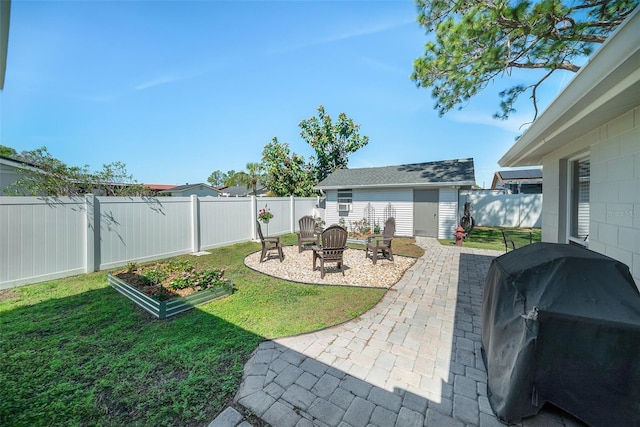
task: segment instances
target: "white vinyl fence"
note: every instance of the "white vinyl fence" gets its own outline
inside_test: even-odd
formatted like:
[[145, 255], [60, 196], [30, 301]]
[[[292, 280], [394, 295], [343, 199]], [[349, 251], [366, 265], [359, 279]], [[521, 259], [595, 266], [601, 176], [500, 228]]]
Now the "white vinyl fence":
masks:
[[529, 227], [541, 228], [542, 222], [542, 206], [543, 194], [502, 194], [497, 191], [461, 191], [459, 194], [459, 217], [461, 218], [464, 214], [464, 205], [467, 201], [471, 203], [471, 215], [474, 219], [477, 226]]
[[268, 226], [262, 225], [263, 234], [279, 235], [297, 231], [299, 218], [304, 215], [322, 216], [318, 198], [262, 198], [164, 197], [160, 198], [138, 197], [101, 197], [87, 195], [82, 198], [0, 197], [0, 289], [118, 267], [128, 263], [149, 261], [255, 239], [257, 211], [267, 206], [274, 215]]

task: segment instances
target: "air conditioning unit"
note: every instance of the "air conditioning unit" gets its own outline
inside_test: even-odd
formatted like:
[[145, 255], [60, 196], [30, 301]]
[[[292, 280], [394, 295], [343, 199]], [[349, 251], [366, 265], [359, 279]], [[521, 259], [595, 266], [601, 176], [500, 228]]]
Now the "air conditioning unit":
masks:
[[351, 211], [351, 204], [349, 203], [338, 203], [338, 211], [341, 212], [347, 212]]

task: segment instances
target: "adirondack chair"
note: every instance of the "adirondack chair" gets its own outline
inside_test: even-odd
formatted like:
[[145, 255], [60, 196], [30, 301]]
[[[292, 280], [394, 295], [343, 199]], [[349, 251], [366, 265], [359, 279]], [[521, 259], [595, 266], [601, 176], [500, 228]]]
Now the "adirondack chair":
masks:
[[317, 246], [319, 243], [319, 235], [315, 232], [316, 225], [314, 217], [307, 215], [299, 218], [299, 231], [297, 232], [298, 240], [298, 245], [299, 253], [302, 252], [303, 247], [308, 243], [312, 243]]
[[373, 264], [376, 264], [378, 257], [378, 253], [381, 253], [383, 257], [387, 258], [391, 261], [393, 261], [392, 241], [395, 233], [395, 219], [391, 217], [387, 219], [387, 220], [382, 234], [375, 234], [368, 237], [366, 245], [365, 258], [369, 257], [369, 252], [371, 252], [372, 260]]
[[313, 270], [316, 271], [316, 262], [319, 258], [320, 262], [321, 278], [324, 278], [325, 274], [325, 262], [336, 262], [338, 267], [344, 277], [344, 270], [343, 253], [347, 248], [346, 244], [348, 233], [345, 229], [335, 223], [323, 231], [321, 237], [322, 241], [322, 245], [313, 246]]
[[265, 256], [272, 251], [277, 251], [281, 263], [284, 257], [282, 249], [282, 245], [279, 237], [264, 237], [261, 229], [260, 222], [256, 221], [257, 230], [261, 243], [262, 247], [260, 259], [260, 264], [265, 260]]

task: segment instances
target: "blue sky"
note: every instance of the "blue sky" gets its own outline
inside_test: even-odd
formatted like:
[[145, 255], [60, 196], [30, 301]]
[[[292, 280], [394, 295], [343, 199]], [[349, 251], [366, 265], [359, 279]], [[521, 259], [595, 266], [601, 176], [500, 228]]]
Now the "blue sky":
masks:
[[[298, 122], [315, 115], [320, 103], [333, 118], [343, 111], [361, 126], [360, 133], [371, 137], [368, 145], [350, 156], [350, 168], [380, 166], [474, 157], [477, 183], [489, 187], [498, 161], [521, 132], [518, 127], [532, 118], [532, 110], [525, 96], [509, 122], [491, 119], [499, 104], [498, 92], [528, 76], [526, 72], [498, 80], [462, 109], [439, 117], [428, 89], [418, 89], [410, 79], [413, 60], [422, 54], [427, 37], [416, 22], [417, 11], [412, 1], [305, 2], [157, 1], [12, 1], [5, 89], [0, 94], [0, 144], [22, 151], [46, 146], [51, 154], [71, 166], [89, 165], [95, 171], [104, 164], [122, 160], [138, 183], [175, 184], [205, 182], [212, 171], [244, 170], [247, 163], [260, 161], [262, 149], [274, 136], [290, 145], [291, 150], [308, 158], [314, 152], [299, 135]], [[561, 73], [540, 91], [543, 108], [555, 97], [571, 75]]]

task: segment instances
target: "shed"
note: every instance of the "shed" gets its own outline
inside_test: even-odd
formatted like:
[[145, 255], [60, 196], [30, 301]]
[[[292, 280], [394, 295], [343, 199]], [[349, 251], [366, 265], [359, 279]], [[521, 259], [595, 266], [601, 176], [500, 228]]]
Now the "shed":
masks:
[[325, 224], [342, 223], [350, 229], [355, 227], [357, 221], [365, 220], [372, 228], [376, 223], [382, 227], [386, 218], [393, 216], [396, 220], [396, 234], [400, 236], [422, 236], [444, 238], [450, 238], [458, 224], [458, 190], [463, 189], [470, 189], [475, 183], [474, 163], [472, 158], [468, 158], [389, 166], [365, 168], [343, 169], [336, 170], [315, 187], [326, 195]]

